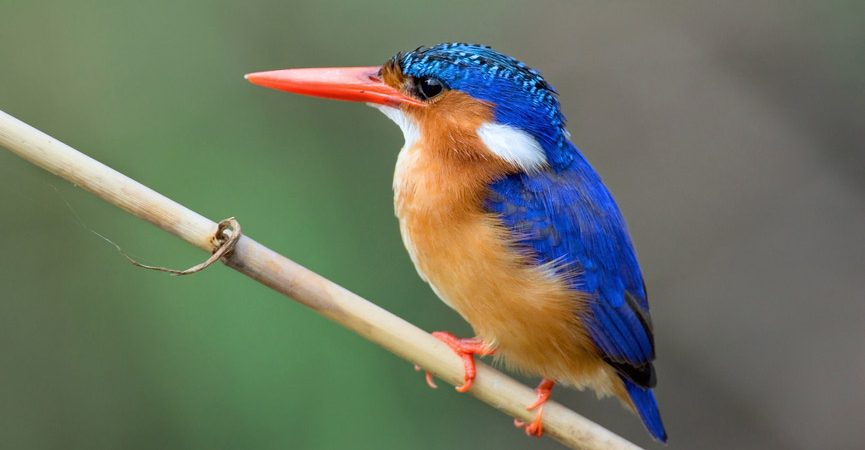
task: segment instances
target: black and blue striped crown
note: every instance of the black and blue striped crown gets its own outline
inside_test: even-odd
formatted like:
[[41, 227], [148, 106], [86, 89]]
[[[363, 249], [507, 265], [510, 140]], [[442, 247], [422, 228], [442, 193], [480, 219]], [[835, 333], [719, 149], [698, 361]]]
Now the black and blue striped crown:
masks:
[[495, 115], [498, 122], [519, 128], [533, 135], [541, 144], [547, 154], [548, 160], [553, 167], [567, 165], [573, 157], [565, 126], [565, 118], [561, 111], [556, 91], [539, 72], [516, 59], [496, 51], [488, 46], [465, 43], [444, 43], [430, 47], [422, 47], [394, 56], [393, 60], [405, 75], [416, 77], [435, 77], [450, 89], [456, 89], [494, 105]]

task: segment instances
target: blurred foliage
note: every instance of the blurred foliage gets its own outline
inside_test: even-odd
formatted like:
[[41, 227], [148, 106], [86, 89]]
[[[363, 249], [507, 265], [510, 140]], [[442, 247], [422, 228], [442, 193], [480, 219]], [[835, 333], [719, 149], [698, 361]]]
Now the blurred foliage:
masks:
[[[276, 1], [64, 1], [0, 0], [0, 108], [214, 220], [236, 215], [248, 235], [428, 330], [447, 329], [465, 335], [470, 331], [417, 277], [399, 239], [390, 192], [393, 164], [402, 140], [399, 130], [378, 113], [362, 106], [295, 97], [251, 86], [241, 78], [246, 72], [287, 67], [378, 64], [399, 50], [455, 39], [488, 43], [551, 72], [556, 80], [593, 75], [575, 54], [606, 39], [542, 42], [542, 33], [597, 21], [622, 22], [653, 14], [647, 6], [631, 11], [603, 9], [598, 2], [386, 2], [381, 0], [300, 2]], [[527, 440], [499, 413], [448, 388], [430, 391], [409, 364], [222, 266], [182, 279], [133, 268], [92, 230], [106, 236], [145, 263], [186, 268], [204, 257], [200, 252], [0, 150], [0, 423], [0, 447], [14, 449], [83, 448], [419, 449], [557, 447], [549, 440]], [[603, 418], [604, 425], [645, 445], [649, 442], [638, 422], [615, 403], [559, 391], [565, 403]], [[815, 9], [831, 39], [847, 43], [863, 23], [849, 12], [859, 7], [839, 1]], [[830, 57], [839, 73], [854, 73], [851, 47], [842, 47]], [[572, 88], [566, 107], [578, 117], [587, 117]], [[678, 418], [688, 413], [666, 410], [675, 445]], [[838, 81], [852, 84], [862, 81], [852, 76]]]

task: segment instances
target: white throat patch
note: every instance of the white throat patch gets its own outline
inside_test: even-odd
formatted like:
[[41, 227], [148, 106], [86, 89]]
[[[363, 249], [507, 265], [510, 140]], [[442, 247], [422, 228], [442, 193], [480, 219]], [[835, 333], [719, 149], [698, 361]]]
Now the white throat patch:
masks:
[[477, 130], [477, 134], [490, 151], [507, 162], [515, 165], [527, 173], [537, 172], [547, 165], [546, 155], [537, 140], [524, 131], [507, 125], [487, 122], [481, 125]]
[[412, 118], [408, 116], [402, 111], [400, 109], [383, 105], [369, 103], [368, 105], [378, 109], [399, 126], [404, 135], [405, 143], [403, 149], [407, 149], [412, 147], [416, 143], [420, 136], [420, 132], [419, 127]]

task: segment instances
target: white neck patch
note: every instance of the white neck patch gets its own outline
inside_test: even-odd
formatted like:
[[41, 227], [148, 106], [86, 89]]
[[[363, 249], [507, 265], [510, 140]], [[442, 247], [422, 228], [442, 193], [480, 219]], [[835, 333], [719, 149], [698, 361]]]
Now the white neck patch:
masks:
[[398, 108], [391, 107], [383, 105], [369, 103], [368, 105], [378, 109], [399, 126], [404, 135], [405, 143], [403, 149], [411, 148], [418, 140], [420, 136], [420, 132], [419, 127], [415, 121]]
[[490, 151], [505, 161], [515, 165], [527, 173], [536, 172], [547, 165], [546, 155], [537, 140], [524, 131], [507, 125], [487, 122], [481, 125], [477, 130], [477, 134]]

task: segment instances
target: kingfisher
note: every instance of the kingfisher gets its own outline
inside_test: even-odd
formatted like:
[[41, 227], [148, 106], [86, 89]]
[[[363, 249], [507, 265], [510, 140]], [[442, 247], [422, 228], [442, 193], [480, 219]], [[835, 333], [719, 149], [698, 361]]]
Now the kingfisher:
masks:
[[614, 199], [594, 169], [570, 139], [556, 90], [534, 69], [487, 46], [465, 43], [445, 43], [396, 54], [381, 66], [274, 70], [245, 75], [250, 83], [298, 94], [366, 103], [380, 110], [400, 127], [406, 141], [397, 157], [393, 183], [395, 211], [403, 241], [419, 276], [430, 285], [435, 294], [469, 323], [476, 336], [462, 340], [447, 332], [433, 332], [465, 361], [465, 383], [456, 390], [467, 392], [475, 376], [474, 357], [494, 354], [512, 369], [541, 378], [536, 401], [526, 407], [536, 413], [531, 423], [514, 422], [531, 437], [543, 434], [543, 407], [556, 383], [595, 390], [599, 396], [613, 395], [639, 416], [649, 433], [658, 441], [666, 442], [667, 436], [653, 391], [656, 384], [654, 339], [645, 283], [622, 215]]

